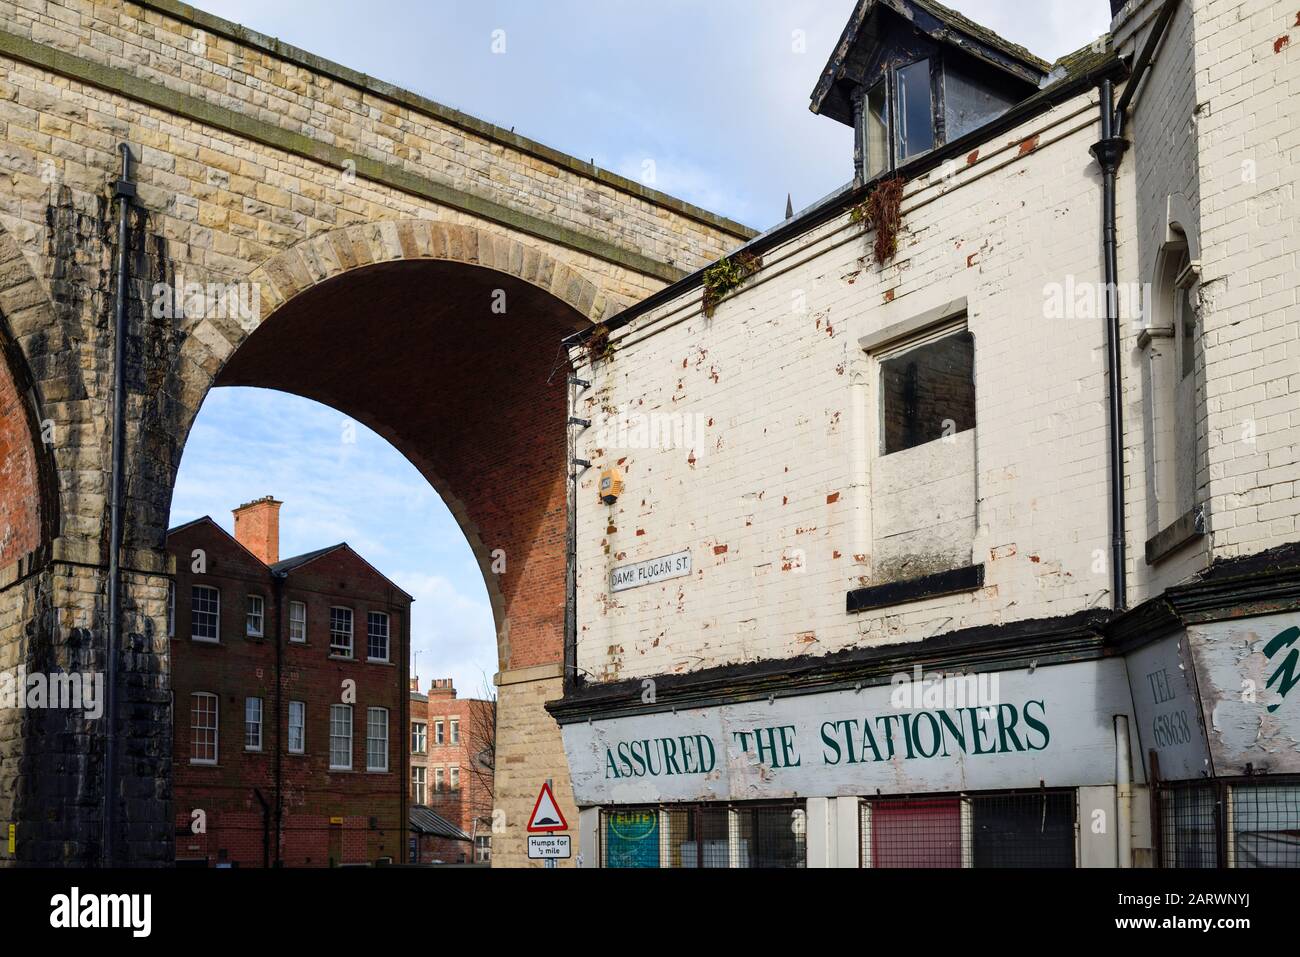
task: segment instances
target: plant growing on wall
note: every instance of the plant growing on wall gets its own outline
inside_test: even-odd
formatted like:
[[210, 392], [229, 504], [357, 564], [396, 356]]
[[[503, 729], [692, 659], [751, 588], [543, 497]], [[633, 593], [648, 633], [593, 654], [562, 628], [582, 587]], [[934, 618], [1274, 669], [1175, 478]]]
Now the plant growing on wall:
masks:
[[864, 224], [865, 228], [876, 230], [873, 251], [875, 262], [882, 266], [896, 255], [898, 230], [901, 224], [901, 204], [905, 183], [903, 177], [894, 177], [879, 182], [863, 202], [852, 208], [850, 216], [852, 222]]
[[610, 329], [606, 323], [600, 322], [594, 326], [584, 342], [589, 361], [593, 366], [597, 361], [610, 358], [613, 354], [614, 348], [610, 338]]
[[742, 251], [719, 261], [705, 270], [703, 277], [703, 312], [706, 317], [712, 317], [721, 299], [742, 284], [762, 266], [762, 258], [748, 252]]

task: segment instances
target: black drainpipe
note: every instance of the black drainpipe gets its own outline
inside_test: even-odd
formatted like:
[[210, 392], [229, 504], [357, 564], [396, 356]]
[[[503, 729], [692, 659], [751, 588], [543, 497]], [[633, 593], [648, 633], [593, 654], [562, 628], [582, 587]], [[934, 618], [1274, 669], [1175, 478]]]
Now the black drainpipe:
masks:
[[122, 508], [123, 504], [125, 435], [125, 348], [128, 331], [127, 294], [129, 280], [129, 213], [136, 190], [130, 179], [131, 152], [128, 143], [121, 143], [121, 177], [114, 183], [114, 195], [119, 201], [117, 274], [115, 300], [113, 411], [111, 449], [110, 535], [108, 566], [108, 623], [106, 649], [106, 686], [105, 719], [107, 726], [104, 757], [104, 801], [102, 847], [102, 866], [113, 867], [117, 860], [117, 790], [116, 746], [117, 728], [117, 679], [121, 613], [121, 576], [120, 557], [123, 535]]
[[1129, 144], [1122, 136], [1128, 108], [1168, 27], [1179, 0], [1166, 0], [1136, 61], [1118, 106], [1114, 104], [1113, 82], [1106, 78], [1100, 83], [1101, 137], [1090, 149], [1103, 171], [1103, 257], [1106, 294], [1108, 363], [1111, 380], [1109, 389], [1111, 542], [1113, 608], [1118, 611], [1127, 608], [1121, 356], [1121, 334], [1118, 310], [1118, 288], [1116, 205], [1116, 173]]
[[277, 622], [276, 633], [275, 698], [276, 729], [275, 742], [276, 749], [275, 766], [275, 804], [274, 813], [275, 821], [274, 860], [276, 868], [283, 867], [281, 852], [283, 828], [283, 764], [284, 744], [282, 740], [283, 728], [287, 721], [287, 716], [283, 711], [283, 659], [285, 636], [285, 582], [288, 572], [273, 572], [273, 586], [275, 591]]
[[270, 864], [271, 828], [271, 807], [259, 788], [254, 788], [253, 792], [262, 809], [263, 825], [263, 868], [269, 868]]
[[1101, 81], [1101, 139], [1090, 148], [1103, 172], [1103, 261], [1106, 298], [1108, 366], [1111, 380], [1109, 390], [1111, 550], [1113, 608], [1118, 611], [1126, 607], [1126, 567], [1122, 400], [1120, 330], [1117, 287], [1116, 172], [1129, 143], [1113, 133], [1113, 90], [1111, 79]]
[[568, 484], [567, 490], [566, 565], [566, 593], [563, 674], [562, 686], [566, 694], [575, 688], [577, 676], [576, 645], [577, 637], [576, 577], [577, 549], [577, 499], [579, 474], [590, 466], [590, 461], [577, 459], [577, 433], [591, 426], [591, 421], [574, 416], [579, 390], [589, 389], [592, 383], [571, 374], [567, 381], [566, 459]]

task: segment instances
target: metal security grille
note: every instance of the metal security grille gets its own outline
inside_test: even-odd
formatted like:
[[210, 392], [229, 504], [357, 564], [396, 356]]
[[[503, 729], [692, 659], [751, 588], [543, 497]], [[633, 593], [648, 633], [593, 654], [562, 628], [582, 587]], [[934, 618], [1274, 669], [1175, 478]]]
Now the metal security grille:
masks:
[[1030, 792], [1009, 792], [917, 798], [887, 797], [863, 800], [861, 814], [861, 862], [864, 867], [899, 868], [926, 867], [949, 868], [974, 867], [1073, 867], [1075, 863], [1076, 798], [1074, 790], [1042, 790]]
[[602, 810], [600, 824], [601, 866], [616, 868], [790, 868], [806, 866], [806, 826], [803, 802], [665, 805]]
[[1158, 783], [1154, 790], [1158, 864], [1166, 868], [1261, 867], [1300, 867], [1300, 775], [1293, 775]]

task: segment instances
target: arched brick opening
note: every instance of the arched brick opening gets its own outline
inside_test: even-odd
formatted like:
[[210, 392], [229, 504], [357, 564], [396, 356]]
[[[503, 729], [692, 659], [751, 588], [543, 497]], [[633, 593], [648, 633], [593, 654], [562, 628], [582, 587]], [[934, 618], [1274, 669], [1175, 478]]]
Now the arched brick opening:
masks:
[[6, 569], [20, 559], [47, 553], [54, 538], [59, 534], [58, 484], [53, 449], [58, 436], [52, 422], [45, 421], [41, 397], [25, 355], [16, 338], [15, 330], [39, 329], [54, 322], [54, 310], [43, 285], [37, 279], [11, 235], [0, 226], [0, 569]]
[[260, 322], [214, 321], [191, 326], [186, 342], [188, 430], [209, 387], [241, 385], [276, 389], [316, 400], [364, 424], [388, 440], [414, 464], [449, 505], [480, 564], [495, 614], [499, 672], [495, 805], [507, 830], [494, 834], [494, 861], [525, 864], [523, 826], [540, 782], [553, 777], [558, 799], [574, 813], [559, 731], [541, 704], [561, 694], [565, 597], [567, 362], [558, 345], [564, 336], [620, 306], [582, 275], [535, 248], [469, 227], [408, 221], [347, 228], [313, 240], [259, 267], [251, 276], [261, 290]]
[[[201, 334], [193, 331], [185, 348], [194, 366], [215, 372], [210, 385], [264, 387], [297, 394], [324, 403], [381, 434], [411, 461], [439, 493], [461, 526], [482, 570], [496, 621], [499, 665], [504, 672], [563, 660], [565, 500], [565, 366], [558, 342], [571, 331], [622, 307], [582, 274], [538, 248], [477, 227], [409, 219], [348, 227], [309, 240], [259, 266], [248, 278], [260, 290], [260, 317], [250, 333], [233, 320], [219, 320]], [[195, 411], [205, 387], [188, 383]]]
[[[236, 349], [214, 383], [271, 388], [320, 401], [376, 431], [409, 459], [441, 495], [463, 530], [483, 571], [496, 621], [500, 667], [505, 670], [561, 660], [564, 595], [565, 368], [557, 368], [558, 340], [584, 320], [570, 305], [526, 282], [483, 267], [447, 261], [405, 260], [362, 267], [322, 281], [278, 308]], [[504, 314], [492, 311], [494, 302], [505, 302]]]

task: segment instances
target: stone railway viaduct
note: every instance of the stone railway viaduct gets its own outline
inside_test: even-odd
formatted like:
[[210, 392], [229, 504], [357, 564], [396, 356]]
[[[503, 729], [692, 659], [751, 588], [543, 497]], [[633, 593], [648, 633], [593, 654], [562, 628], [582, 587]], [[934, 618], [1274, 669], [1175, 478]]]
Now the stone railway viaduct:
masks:
[[[172, 490], [187, 435], [209, 389], [222, 385], [257, 385], [311, 397], [378, 431], [411, 460], [451, 506], [483, 569], [497, 624], [500, 711], [497, 802], [506, 819], [494, 849], [500, 863], [523, 863], [525, 820], [540, 781], [554, 777], [561, 803], [573, 809], [558, 730], [541, 703], [561, 696], [565, 565], [565, 376], [549, 381], [563, 334], [606, 316], [726, 253], [752, 235], [743, 227], [536, 143], [172, 0], [0, 0], [0, 448], [0, 670], [105, 670], [117, 199], [120, 142], [131, 146], [137, 191], [129, 223], [124, 572], [116, 842], [122, 864], [164, 864], [172, 860], [175, 828], [170, 781], [172, 707], [165, 619], [170, 566], [163, 550]], [[71, 709], [0, 710], [0, 821], [16, 823], [16, 852], [0, 856], [13, 864], [92, 864], [101, 859], [105, 726]], [[165, 319], [152, 306], [155, 283], [256, 283], [261, 308], [251, 320], [210, 311]], [[497, 548], [507, 557], [504, 574], [490, 569]]]

